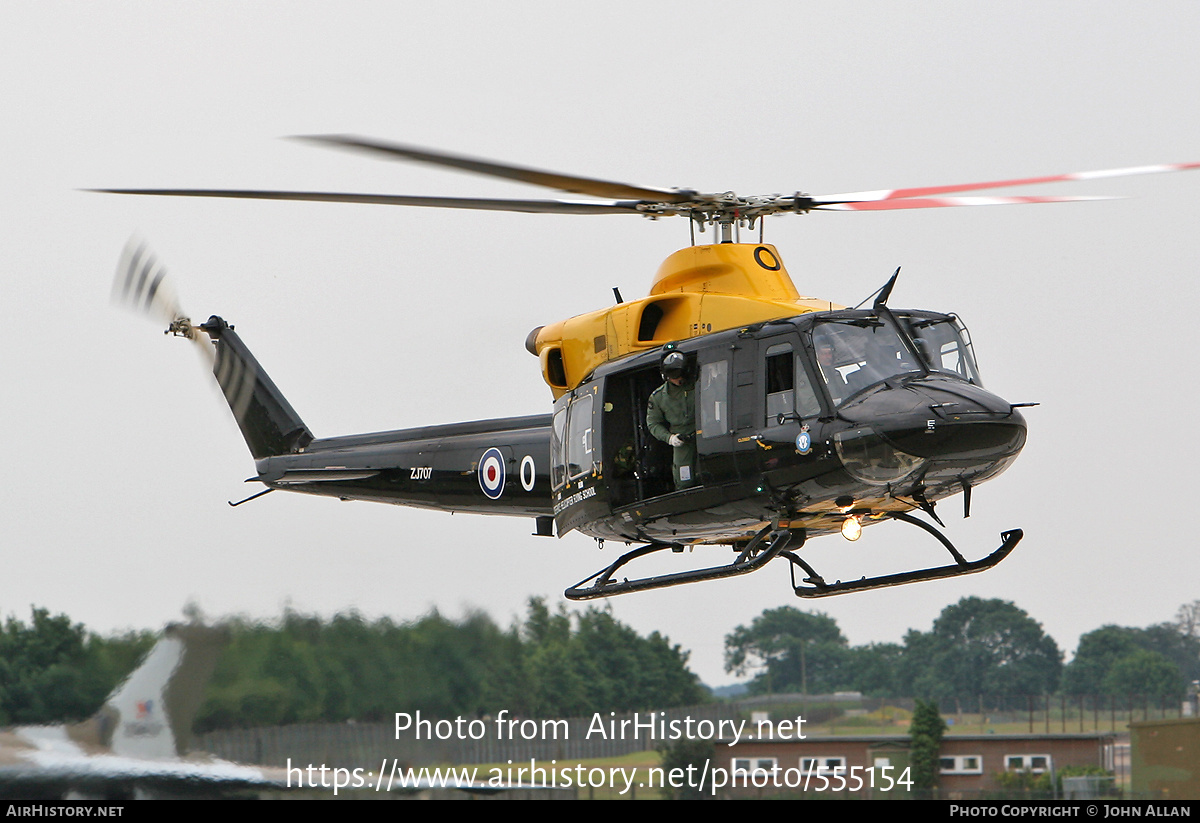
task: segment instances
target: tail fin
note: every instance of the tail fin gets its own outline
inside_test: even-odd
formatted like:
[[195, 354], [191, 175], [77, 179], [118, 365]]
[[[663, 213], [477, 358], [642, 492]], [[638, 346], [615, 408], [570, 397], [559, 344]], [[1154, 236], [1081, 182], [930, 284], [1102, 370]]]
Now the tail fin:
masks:
[[232, 328], [221, 317], [213, 316], [201, 327], [216, 343], [216, 354], [213, 370], [218, 383], [227, 400], [250, 451], [255, 459], [298, 451], [313, 441], [313, 435]]
[[114, 754], [142, 758], [168, 759], [182, 756], [188, 747], [192, 725], [220, 652], [228, 641], [228, 630], [195, 624], [167, 626], [162, 637], [138, 667], [108, 698], [96, 716], [70, 729], [70, 737], [92, 742], [110, 748]]

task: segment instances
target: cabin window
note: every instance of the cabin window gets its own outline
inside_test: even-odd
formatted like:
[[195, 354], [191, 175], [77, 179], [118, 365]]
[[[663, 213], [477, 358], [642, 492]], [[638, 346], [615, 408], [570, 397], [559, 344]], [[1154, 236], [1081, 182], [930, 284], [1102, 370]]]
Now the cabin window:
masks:
[[566, 399], [564, 398], [560, 403], [552, 418], [551, 443], [550, 447], [551, 459], [551, 471], [552, 487], [557, 490], [563, 486], [566, 480], [566, 466], [563, 448], [565, 438], [567, 415]]
[[576, 398], [570, 407], [566, 448], [568, 479], [572, 480], [592, 472], [592, 414], [593, 398], [590, 392], [580, 397]]
[[703, 364], [700, 369], [699, 391], [700, 411], [700, 433], [702, 438], [706, 439], [726, 435], [730, 432], [729, 409], [729, 360], [720, 360], [715, 362]]

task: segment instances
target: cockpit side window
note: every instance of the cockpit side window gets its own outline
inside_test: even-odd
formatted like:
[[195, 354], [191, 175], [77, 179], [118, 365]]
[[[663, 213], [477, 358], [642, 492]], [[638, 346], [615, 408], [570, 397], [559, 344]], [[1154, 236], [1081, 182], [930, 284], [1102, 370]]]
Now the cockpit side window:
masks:
[[822, 412], [821, 405], [802, 358], [796, 358], [795, 379], [796, 406], [797, 412], [803, 420], [820, 416]]
[[766, 422], [768, 426], [779, 425], [779, 416], [794, 413], [794, 381], [795, 373], [793, 352], [789, 343], [769, 347], [766, 354]]
[[787, 422], [789, 415], [798, 415], [801, 419], [820, 416], [821, 408], [802, 361], [796, 357], [791, 343], [783, 343], [770, 346], [765, 353], [766, 426], [781, 425], [780, 416], [784, 416], [783, 422]]

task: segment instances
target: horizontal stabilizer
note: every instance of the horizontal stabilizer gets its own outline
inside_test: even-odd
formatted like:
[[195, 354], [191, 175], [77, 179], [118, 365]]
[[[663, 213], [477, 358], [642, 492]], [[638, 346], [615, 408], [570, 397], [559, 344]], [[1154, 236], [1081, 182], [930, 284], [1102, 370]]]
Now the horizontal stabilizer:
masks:
[[277, 485], [295, 485], [322, 482], [340, 482], [367, 479], [381, 474], [379, 470], [359, 470], [331, 469], [309, 469], [298, 471], [289, 471], [277, 477], [272, 475], [260, 476], [253, 479]]

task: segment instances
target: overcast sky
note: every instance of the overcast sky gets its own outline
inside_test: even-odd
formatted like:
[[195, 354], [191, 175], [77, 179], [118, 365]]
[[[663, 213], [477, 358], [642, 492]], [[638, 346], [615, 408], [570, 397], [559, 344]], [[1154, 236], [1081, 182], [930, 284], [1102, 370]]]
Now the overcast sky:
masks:
[[[125, 238], [140, 232], [168, 266], [193, 318], [219, 313], [231, 322], [318, 437], [550, 410], [551, 397], [522, 342], [530, 328], [609, 305], [614, 285], [629, 299], [644, 295], [660, 260], [689, 241], [685, 220], [531, 215], [325, 204], [134, 198], [80, 192], [85, 187], [248, 187], [460, 196], [546, 197], [540, 189], [279, 140], [286, 135], [348, 132], [634, 184], [756, 194], [842, 191], [941, 184], [1200, 159], [1200, 5], [1193, 2], [825, 3], [605, 2], [595, 13], [567, 3], [8, 2], [0, 5], [1, 279], [4, 484], [0, 613], [27, 618], [30, 603], [64, 612], [96, 631], [162, 626], [192, 600], [210, 615], [277, 616], [285, 606], [326, 615], [350, 609], [399, 620], [482, 608], [506, 626], [534, 595], [559, 604], [562, 590], [615, 556], [577, 533], [560, 540], [531, 537], [532, 521], [437, 513], [279, 493], [234, 510], [225, 503], [252, 493], [253, 462], [197, 354], [153, 324], [109, 304], [110, 278]], [[1010, 599], [1039, 621], [1069, 655], [1081, 634], [1106, 623], [1139, 626], [1170, 620], [1180, 605], [1200, 597], [1193, 505], [1196, 440], [1199, 173], [1091, 181], [1023, 191], [1128, 196], [1112, 202], [769, 218], [766, 227], [802, 293], [854, 305], [903, 265], [892, 306], [957, 312], [971, 329], [985, 385], [1012, 402], [1031, 402], [1028, 446], [1010, 471], [976, 490], [967, 522], [956, 497], [940, 507], [951, 537], [973, 559], [997, 547], [1001, 530], [1024, 527], [1027, 538], [999, 568], [981, 575], [804, 603], [792, 595], [782, 563], [747, 577], [613, 599], [613, 614], [645, 634], [656, 629], [691, 651], [694, 669], [711, 685], [723, 684], [723, 636], [769, 607], [817, 607], [836, 619], [851, 643], [896, 641], [966, 595]], [[932, 539], [898, 522], [870, 528], [856, 545], [833, 536], [809, 544], [811, 561], [861, 560], [861, 575], [944, 562]]]

